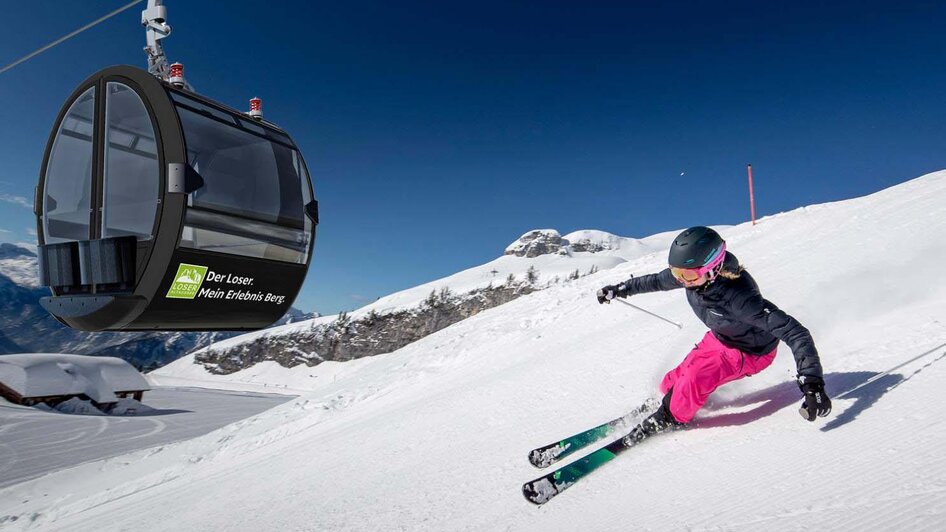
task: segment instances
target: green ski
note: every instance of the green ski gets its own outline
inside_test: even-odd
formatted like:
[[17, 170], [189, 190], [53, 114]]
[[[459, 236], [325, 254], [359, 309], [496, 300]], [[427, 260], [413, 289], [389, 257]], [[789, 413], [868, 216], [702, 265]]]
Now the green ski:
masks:
[[629, 448], [625, 442], [625, 435], [603, 447], [588, 454], [573, 463], [564, 466], [542, 477], [538, 478], [523, 485], [522, 490], [526, 499], [537, 505], [542, 505], [602, 465], [612, 460], [619, 454]]
[[622, 416], [582, 432], [545, 446], [534, 449], [529, 453], [529, 460], [536, 468], [545, 468], [602, 439], [607, 437], [616, 432], [625, 430], [645, 416], [656, 411], [660, 404], [659, 400], [650, 398], [642, 405]]

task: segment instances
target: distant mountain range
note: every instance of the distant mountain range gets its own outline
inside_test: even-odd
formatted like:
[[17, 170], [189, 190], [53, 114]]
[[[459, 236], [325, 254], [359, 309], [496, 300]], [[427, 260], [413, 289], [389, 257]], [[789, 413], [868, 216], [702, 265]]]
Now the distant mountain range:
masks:
[[[141, 369], [150, 369], [164, 365], [192, 351], [238, 334], [234, 332], [123, 332], [91, 333], [71, 329], [61, 324], [40, 307], [39, 299], [50, 294], [47, 288], [39, 286], [36, 254], [25, 248], [3, 242], [0, 246], [0, 354], [27, 352], [55, 352], [114, 356], [126, 360]], [[292, 307], [278, 325], [289, 323], [312, 317]]]

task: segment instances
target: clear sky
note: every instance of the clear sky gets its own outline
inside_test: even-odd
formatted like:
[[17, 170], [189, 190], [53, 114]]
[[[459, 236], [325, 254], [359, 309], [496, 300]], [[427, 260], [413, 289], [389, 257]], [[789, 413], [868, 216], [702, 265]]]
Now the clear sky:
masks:
[[[330, 314], [492, 259], [521, 234], [533, 228], [599, 229], [634, 238], [697, 224], [737, 224], [749, 218], [745, 163], [753, 164], [758, 215], [867, 194], [946, 166], [946, 4], [939, 2], [651, 2], [633, 1], [329, 2], [165, 0], [174, 34], [164, 42], [168, 58], [186, 64], [188, 80], [204, 95], [241, 109], [252, 95], [263, 98], [267, 118], [287, 129], [299, 144], [311, 170], [321, 212], [314, 262], [296, 307]], [[140, 16], [144, 3], [0, 75], [0, 161], [0, 241], [35, 241], [30, 203], [47, 137], [64, 98], [88, 75], [112, 63], [146, 66]], [[124, 4], [125, 0], [65, 1], [7, 0], [0, 37], [0, 67]]]

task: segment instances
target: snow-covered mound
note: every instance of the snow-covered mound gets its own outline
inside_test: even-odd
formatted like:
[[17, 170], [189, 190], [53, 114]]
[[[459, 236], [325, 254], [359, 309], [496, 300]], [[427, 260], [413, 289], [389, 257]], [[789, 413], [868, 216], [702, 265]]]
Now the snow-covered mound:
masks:
[[392, 353], [343, 364], [311, 367], [312, 391], [277, 408], [195, 439], [84, 465], [0, 490], [0, 528], [98, 529], [483, 530], [795, 530], [809, 526], [827, 530], [941, 530], [946, 520], [945, 402], [938, 400], [946, 374], [946, 283], [941, 281], [946, 249], [946, 172], [937, 172], [864, 198], [803, 208], [722, 230], [728, 244], [759, 282], [765, 295], [810, 328], [819, 348], [834, 409], [830, 417], [809, 424], [795, 412], [802, 397], [793, 381], [794, 361], [783, 344], [772, 368], [719, 389], [689, 429], [659, 436], [622, 455], [540, 509], [523, 500], [520, 485], [540, 475], [526, 460], [528, 450], [614, 417], [654, 395], [657, 382], [705, 333], [679, 291], [636, 296], [633, 303], [684, 324], [682, 330], [624, 305], [599, 305], [592, 294], [601, 285], [663, 268], [664, 252], [645, 255], [572, 283], [553, 286], [479, 314]]
[[78, 397], [74, 397], [56, 405], [53, 409], [59, 412], [69, 414], [84, 415], [101, 416], [106, 414], [93, 405], [91, 401], [79, 399]]
[[77, 397], [73, 397], [58, 404], [51, 408], [43, 402], [35, 407], [45, 411], [55, 411], [66, 414], [70, 414], [92, 416], [122, 416], [149, 415], [155, 413], [154, 409], [134, 399], [128, 398], [122, 398], [115, 402], [109, 404], [107, 408], [101, 409], [88, 400], [83, 400]]
[[143, 415], [153, 414], [156, 410], [134, 399], [128, 398], [122, 398], [109, 408], [107, 413], [110, 415], [120, 416]]

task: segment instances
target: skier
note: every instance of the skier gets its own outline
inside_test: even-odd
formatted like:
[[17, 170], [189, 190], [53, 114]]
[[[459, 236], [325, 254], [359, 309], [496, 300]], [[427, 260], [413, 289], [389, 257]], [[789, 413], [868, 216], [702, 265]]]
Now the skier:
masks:
[[660, 408], [632, 431], [625, 439], [625, 445], [630, 446], [657, 432], [681, 426], [689, 422], [714, 390], [724, 384], [762, 371], [774, 361], [779, 340], [784, 341], [791, 349], [797, 365], [797, 382], [804, 396], [800, 411], [808, 421], [830, 414], [831, 402], [824, 390], [823, 370], [810, 332], [796, 320], [762, 297], [757, 284], [732, 253], [727, 252], [724, 240], [712, 228], [697, 226], [685, 230], [676, 237], [669, 251], [669, 267], [658, 273], [630, 279], [619, 284], [605, 286], [597, 292], [598, 303], [609, 303], [615, 297], [626, 298], [636, 294], [685, 288], [688, 302], [698, 317], [710, 330], [678, 366], [666, 374], [659, 386], [664, 395]]

